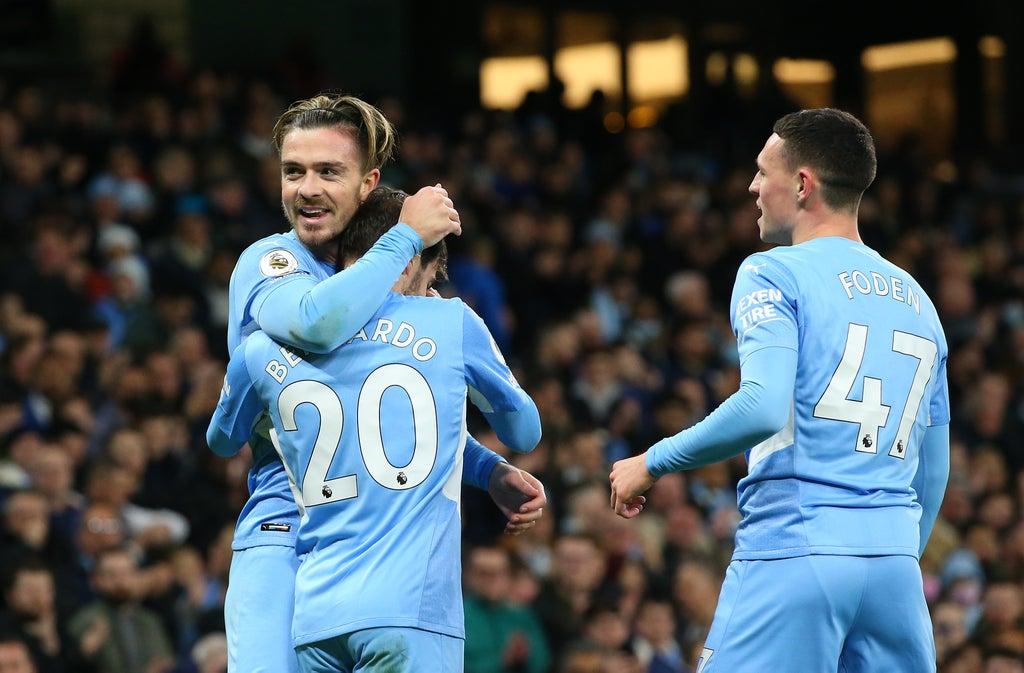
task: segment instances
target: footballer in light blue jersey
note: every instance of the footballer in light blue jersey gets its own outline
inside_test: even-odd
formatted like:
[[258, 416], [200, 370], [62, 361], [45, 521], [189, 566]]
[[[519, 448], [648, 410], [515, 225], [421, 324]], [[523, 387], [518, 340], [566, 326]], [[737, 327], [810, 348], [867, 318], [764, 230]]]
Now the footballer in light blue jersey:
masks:
[[[230, 363], [225, 392], [211, 426], [211, 445], [228, 453], [242, 444], [263, 408], [270, 408], [276, 445], [283, 456], [301, 516], [297, 552], [305, 555], [296, 578], [293, 634], [302, 670], [322, 670], [316, 665], [328, 656], [330, 670], [352, 670], [359, 654], [340, 646], [335, 638], [387, 627], [414, 628], [414, 632], [394, 631], [381, 656], [402, 657], [411, 670], [461, 670], [461, 640], [464, 636], [461, 593], [459, 500], [467, 395], [484, 413], [504, 443], [516, 450], [532, 450], [541, 436], [537, 407], [517, 384], [481, 319], [460, 301], [392, 294], [370, 322], [346, 345], [327, 355], [297, 354], [257, 331], [236, 350]], [[433, 662], [415, 630], [447, 635], [449, 646], [436, 648], [446, 659]]]
[[[352, 337], [382, 303], [410, 260], [422, 250], [425, 240], [433, 244], [449, 232], [458, 232], [458, 217], [442, 188], [426, 188], [417, 193], [418, 205], [408, 224], [395, 226], [358, 262], [335, 276], [334, 261], [337, 240], [353, 213], [379, 182], [380, 166], [392, 155], [395, 133], [379, 111], [359, 99], [331, 94], [296, 103], [277, 121], [274, 142], [281, 154], [282, 207], [293, 229], [289, 233], [270, 236], [247, 248], [236, 265], [230, 280], [228, 342], [231, 351], [258, 328], [278, 341], [309, 352], [329, 352]], [[296, 671], [298, 667], [290, 637], [294, 574], [299, 564], [294, 549], [299, 516], [283, 466], [270, 442], [270, 419], [264, 414], [249, 438], [254, 460], [249, 475], [249, 498], [237, 522], [225, 615], [230, 670], [250, 673]], [[466, 482], [488, 490], [511, 519], [508, 530], [515, 533], [533, 524], [544, 502], [542, 488], [531, 476], [494, 468], [504, 464], [498, 456], [469, 438], [465, 453]], [[508, 503], [530, 488], [539, 494], [514, 515]]]
[[306, 555], [297, 575], [294, 628], [296, 646], [376, 626], [407, 626], [462, 637], [459, 503], [467, 394], [491, 422], [502, 441], [514, 449], [530, 451], [541, 437], [537, 407], [517, 384], [480, 318], [460, 300], [392, 294], [366, 326], [346, 345], [327, 355], [293, 352], [259, 331], [237, 348], [229, 366], [228, 387], [214, 420], [236, 446], [243, 442], [262, 409], [269, 408], [278, 447], [285, 460], [301, 515], [297, 552]]
[[950, 422], [945, 376], [947, 345], [934, 306], [914, 278], [862, 244], [843, 237], [823, 237], [749, 257], [740, 267], [732, 298], [732, 320], [741, 362], [759, 349], [778, 348], [794, 351], [797, 359], [790, 414], [783, 429], [747, 451], [748, 474], [738, 485], [738, 503], [742, 518], [736, 537], [735, 559], [766, 559], [811, 554], [876, 555], [900, 554], [917, 557], [919, 551], [921, 506], [911, 485], [919, 465], [921, 443], [927, 428]]
[[651, 447], [644, 455], [616, 463], [611, 475], [616, 511], [630, 519], [644, 507], [640, 493], [667, 471], [690, 469], [745, 452], [749, 473], [737, 486], [741, 517], [734, 551], [697, 673], [782, 670], [821, 672], [899, 671], [913, 673], [935, 670], [934, 644], [917, 561], [932, 528], [948, 477], [949, 409], [946, 375], [947, 344], [933, 304], [914, 278], [860, 242], [856, 208], [875, 174], [874, 144], [867, 129], [850, 114], [828, 109], [802, 111], [780, 119], [758, 160], [758, 173], [749, 187], [763, 213], [758, 222], [763, 240], [784, 245], [746, 259], [738, 272], [731, 303], [731, 318], [740, 356], [741, 389], [700, 423]]

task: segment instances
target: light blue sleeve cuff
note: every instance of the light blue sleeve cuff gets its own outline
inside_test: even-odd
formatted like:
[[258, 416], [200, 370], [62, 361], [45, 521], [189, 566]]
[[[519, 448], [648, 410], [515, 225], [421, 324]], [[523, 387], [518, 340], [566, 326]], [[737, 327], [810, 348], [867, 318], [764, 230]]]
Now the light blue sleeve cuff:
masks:
[[498, 463], [506, 461], [501, 456], [487, 448], [469, 434], [464, 453], [464, 459], [463, 482], [482, 490], [487, 490], [491, 472]]
[[400, 222], [390, 230], [396, 232], [397, 237], [408, 242], [413, 246], [414, 254], [420, 253], [424, 248], [424, 243], [422, 239], [410, 225]]

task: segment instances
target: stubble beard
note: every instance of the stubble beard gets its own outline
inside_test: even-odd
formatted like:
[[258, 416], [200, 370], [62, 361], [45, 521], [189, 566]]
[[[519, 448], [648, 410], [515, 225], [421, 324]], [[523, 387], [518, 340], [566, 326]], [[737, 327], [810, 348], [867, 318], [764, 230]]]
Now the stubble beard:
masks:
[[338, 240], [345, 229], [354, 211], [346, 217], [334, 210], [331, 216], [322, 223], [315, 232], [305, 231], [303, 226], [298, 221], [298, 215], [291, 207], [282, 202], [282, 210], [292, 229], [301, 243], [318, 257], [323, 259], [332, 258], [336, 252]]
[[769, 226], [769, 221], [767, 215], [762, 212], [762, 224], [760, 224], [761, 241], [777, 245], [792, 245], [792, 228], [780, 223], [771, 223], [775, 226]]

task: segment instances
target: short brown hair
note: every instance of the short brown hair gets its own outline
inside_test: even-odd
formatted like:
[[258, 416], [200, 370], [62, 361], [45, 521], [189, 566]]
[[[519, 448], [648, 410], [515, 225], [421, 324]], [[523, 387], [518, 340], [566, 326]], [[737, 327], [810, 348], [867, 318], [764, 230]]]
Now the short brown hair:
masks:
[[379, 109], [357, 97], [332, 93], [323, 93], [308, 99], [295, 102], [277, 120], [273, 132], [274, 147], [280, 152], [285, 137], [291, 130], [340, 127], [353, 133], [363, 155], [363, 170], [368, 171], [380, 168], [393, 157], [397, 141], [395, 129]]
[[829, 108], [803, 110], [783, 116], [774, 125], [773, 132], [783, 139], [783, 156], [791, 168], [806, 166], [815, 170], [822, 183], [822, 196], [826, 204], [836, 210], [855, 210], [863, 194], [873, 181], [876, 173], [877, 163], [873, 139], [865, 125], [853, 115], [843, 111]]
[[[346, 261], [360, 258], [389, 230], [398, 223], [403, 204], [408, 195], [402, 190], [381, 186], [372, 190], [353, 216], [339, 240], [339, 246], [336, 262], [338, 270], [342, 269]], [[421, 262], [424, 268], [436, 259], [438, 261], [437, 278], [443, 280], [447, 279], [447, 245], [443, 240], [421, 252]]]

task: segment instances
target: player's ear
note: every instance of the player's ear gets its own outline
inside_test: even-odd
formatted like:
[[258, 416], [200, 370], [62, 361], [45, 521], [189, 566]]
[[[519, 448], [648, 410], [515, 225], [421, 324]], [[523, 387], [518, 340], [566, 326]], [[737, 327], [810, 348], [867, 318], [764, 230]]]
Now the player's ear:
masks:
[[806, 205], [808, 199], [812, 191], [817, 188], [818, 184], [817, 179], [811, 171], [805, 168], [801, 168], [797, 174], [798, 183], [796, 197], [798, 205], [802, 207]]
[[370, 192], [378, 186], [380, 179], [380, 170], [375, 168], [364, 175], [360, 188], [360, 202], [364, 201], [368, 196]]

